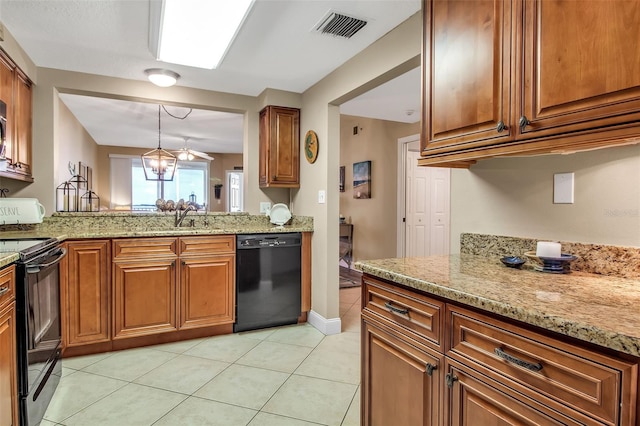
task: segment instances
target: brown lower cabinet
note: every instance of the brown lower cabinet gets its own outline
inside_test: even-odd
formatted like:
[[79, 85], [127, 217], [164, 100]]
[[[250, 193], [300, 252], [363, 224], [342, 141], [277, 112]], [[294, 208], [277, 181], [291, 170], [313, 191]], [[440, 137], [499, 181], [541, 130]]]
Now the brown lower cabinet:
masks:
[[89, 343], [108, 342], [111, 338], [110, 292], [111, 284], [111, 259], [110, 240], [87, 240], [83, 241], [73, 241], [66, 243], [67, 254], [61, 265], [61, 281], [67, 284], [62, 286], [61, 297], [62, 305], [66, 307], [62, 311], [63, 345], [68, 346], [84, 345]]
[[362, 425], [439, 425], [470, 426], [521, 425], [606, 425], [637, 426], [639, 359], [588, 345], [495, 315], [482, 312], [365, 274], [362, 289], [362, 371], [361, 414]]
[[[203, 235], [198, 236], [72, 240], [65, 243], [68, 253], [61, 266], [61, 293], [63, 341], [63, 356], [72, 356], [214, 335], [231, 333], [235, 317], [235, 235]], [[303, 239], [302, 315], [300, 321], [304, 321], [310, 308], [311, 280], [311, 233], [304, 232]]]
[[179, 327], [183, 329], [234, 323], [235, 319], [235, 236], [216, 236], [212, 237], [180, 238], [180, 316]]
[[363, 317], [362, 338], [363, 360], [366, 367], [362, 372], [363, 381], [366, 385], [367, 393], [362, 406], [362, 424], [383, 426], [392, 425], [416, 426], [423, 425], [440, 424], [441, 393], [443, 372], [443, 356], [414, 340], [406, 338], [380, 322]]
[[123, 262], [113, 262], [113, 304], [114, 322], [113, 339], [119, 339], [173, 331], [177, 330], [176, 314], [177, 310], [176, 302], [177, 298], [176, 258], [144, 259], [141, 255], [141, 260], [130, 260]]
[[578, 422], [559, 413], [555, 413], [548, 408], [531, 400], [522, 402], [522, 396], [497, 382], [491, 380], [462, 364], [446, 360], [447, 380], [451, 381], [451, 391], [446, 393], [445, 405], [448, 409], [449, 425], [464, 426], [526, 425], [568, 425], [601, 424], [593, 421], [585, 423]]
[[15, 266], [10, 266], [0, 271], [0, 425], [5, 426], [18, 426], [18, 396], [16, 356], [17, 356], [16, 340], [15, 307]]

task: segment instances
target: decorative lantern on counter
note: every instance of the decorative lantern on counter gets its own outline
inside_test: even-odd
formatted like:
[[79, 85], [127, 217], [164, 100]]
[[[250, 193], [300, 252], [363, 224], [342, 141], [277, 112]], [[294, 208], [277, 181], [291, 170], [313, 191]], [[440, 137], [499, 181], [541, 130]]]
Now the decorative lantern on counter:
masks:
[[80, 175], [74, 175], [69, 181], [69, 183], [74, 184], [75, 192], [75, 202], [71, 209], [65, 211], [80, 211], [81, 207], [80, 202], [80, 192], [79, 194], [80, 189], [87, 189], [88, 187], [86, 178]]
[[59, 212], [65, 212], [76, 211], [76, 206], [77, 188], [69, 181], [65, 181], [57, 187], [56, 192], [56, 210]]
[[96, 193], [92, 191], [87, 191], [81, 198], [81, 207], [82, 211], [89, 212], [96, 212], [100, 211], [100, 199]]

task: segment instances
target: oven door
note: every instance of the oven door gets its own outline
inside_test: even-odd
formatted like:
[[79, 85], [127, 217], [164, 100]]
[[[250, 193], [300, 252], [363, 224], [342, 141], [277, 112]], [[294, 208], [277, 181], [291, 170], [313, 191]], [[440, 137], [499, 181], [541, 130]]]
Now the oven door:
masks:
[[23, 285], [17, 293], [18, 303], [19, 334], [18, 339], [19, 379], [20, 393], [24, 396], [29, 395], [30, 400], [35, 401], [43, 390], [60, 357], [61, 333], [59, 263], [66, 253], [63, 248], [57, 247], [24, 262], [22, 268], [24, 275]]

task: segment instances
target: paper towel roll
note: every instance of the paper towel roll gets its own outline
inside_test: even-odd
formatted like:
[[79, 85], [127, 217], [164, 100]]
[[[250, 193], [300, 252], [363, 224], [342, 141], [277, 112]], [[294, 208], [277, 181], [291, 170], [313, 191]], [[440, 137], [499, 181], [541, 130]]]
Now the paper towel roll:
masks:
[[538, 242], [537, 245], [536, 256], [540, 257], [555, 258], [561, 258], [561, 244], [554, 242]]

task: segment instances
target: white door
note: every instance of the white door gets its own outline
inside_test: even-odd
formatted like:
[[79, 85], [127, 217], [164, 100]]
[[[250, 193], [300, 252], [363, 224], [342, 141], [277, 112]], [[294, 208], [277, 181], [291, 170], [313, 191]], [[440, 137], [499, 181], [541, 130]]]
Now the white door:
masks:
[[398, 190], [404, 192], [404, 206], [403, 213], [404, 222], [401, 230], [404, 241], [403, 253], [398, 253], [407, 257], [449, 254], [450, 244], [449, 234], [450, 198], [450, 168], [418, 167], [419, 151], [419, 141], [416, 139], [402, 144], [404, 161], [402, 166], [404, 177], [404, 187]]
[[405, 218], [406, 216], [405, 228], [406, 244], [405, 253], [407, 257], [418, 256], [424, 256], [428, 254], [430, 250], [430, 223], [429, 208], [431, 203], [430, 184], [430, 175], [429, 170], [425, 167], [415, 167], [420, 156], [416, 147], [415, 152], [410, 145], [407, 152], [405, 169], [406, 171], [406, 209]]
[[243, 211], [243, 172], [233, 171], [227, 171], [227, 195], [226, 204], [228, 212], [239, 212]]

